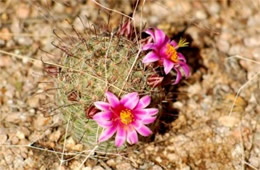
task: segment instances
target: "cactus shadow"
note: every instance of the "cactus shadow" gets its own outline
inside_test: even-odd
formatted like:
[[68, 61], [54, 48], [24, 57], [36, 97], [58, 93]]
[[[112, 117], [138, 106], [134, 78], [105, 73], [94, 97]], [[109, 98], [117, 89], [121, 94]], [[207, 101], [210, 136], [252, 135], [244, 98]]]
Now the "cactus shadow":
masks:
[[161, 115], [159, 119], [159, 126], [157, 132], [158, 133], [160, 134], [164, 134], [168, 132], [169, 130], [170, 132], [171, 127], [171, 123], [174, 122], [177, 118], [178, 120], [179, 110], [177, 109], [172, 107], [172, 102], [169, 102], [171, 103], [163, 104], [162, 108], [163, 110]]
[[[167, 102], [162, 104], [162, 112], [160, 116], [158, 125], [156, 133], [163, 134], [164, 134], [170, 131], [172, 127], [172, 123], [176, 120], [178, 119], [179, 114], [180, 110], [174, 108], [173, 103], [177, 101], [182, 100], [188, 99], [188, 96], [186, 92], [183, 92], [183, 88], [188, 87], [188, 84], [193, 84], [194, 82], [201, 81], [202, 79], [202, 75], [198, 76], [193, 76], [196, 72], [200, 70], [204, 70], [204, 72], [207, 68], [203, 65], [203, 61], [201, 56], [200, 53], [200, 48], [196, 46], [192, 45], [189, 46], [184, 48], [180, 48], [178, 51], [182, 53], [186, 58], [191, 71], [191, 75], [188, 79], [184, 80], [184, 79], [178, 84], [174, 86], [170, 85], [165, 86], [164, 90], [167, 97]], [[177, 43], [180, 38], [184, 38], [190, 43], [188, 44], [192, 44], [193, 40], [191, 36], [182, 32], [178, 33], [178, 34], [170, 38], [177, 41]], [[181, 88], [182, 90], [179, 89]]]

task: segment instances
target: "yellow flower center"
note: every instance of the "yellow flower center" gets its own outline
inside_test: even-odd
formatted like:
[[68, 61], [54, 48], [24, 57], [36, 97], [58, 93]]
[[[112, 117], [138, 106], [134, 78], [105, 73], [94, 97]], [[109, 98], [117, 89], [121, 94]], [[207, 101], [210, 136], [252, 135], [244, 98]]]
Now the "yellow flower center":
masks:
[[171, 59], [170, 60], [176, 63], [178, 62], [178, 57], [176, 49], [172, 46], [173, 45], [168, 44], [166, 46], [166, 52], [167, 56]]
[[130, 110], [126, 109], [124, 111], [123, 109], [120, 113], [120, 119], [123, 124], [127, 125], [133, 122], [134, 118], [132, 112]]

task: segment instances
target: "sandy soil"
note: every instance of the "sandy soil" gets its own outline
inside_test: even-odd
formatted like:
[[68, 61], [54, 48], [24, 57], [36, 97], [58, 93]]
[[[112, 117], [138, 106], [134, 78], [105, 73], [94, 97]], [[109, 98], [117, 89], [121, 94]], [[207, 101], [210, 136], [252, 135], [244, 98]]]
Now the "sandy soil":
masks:
[[[260, 82], [259, 78], [260, 58], [260, 2], [252, 0], [245, 1], [241, 0], [232, 1], [226, 0], [195, 1], [191, 0], [152, 0], [142, 1], [135, 12], [133, 19], [138, 23], [146, 23], [146, 27], [157, 27], [164, 30], [171, 38], [185, 37], [190, 43], [190, 47], [180, 50], [187, 58], [193, 74], [174, 88], [174, 94], [169, 92], [169, 101], [165, 106], [167, 114], [161, 123], [159, 132], [155, 134], [154, 140], [147, 142], [141, 142], [137, 145], [128, 148], [126, 152], [108, 153], [99, 153], [92, 150], [85, 150], [83, 144], [73, 139], [67, 131], [67, 122], [63, 121], [62, 116], [54, 102], [55, 87], [51, 76], [47, 74], [42, 61], [54, 62], [58, 61], [63, 52], [51, 44], [57, 40], [54, 30], [66, 30], [72, 23], [79, 32], [85, 29], [81, 24], [101, 26], [106, 20], [110, 13], [110, 29], [116, 28], [120, 23], [122, 16], [119, 12], [130, 16], [134, 9], [129, 1], [100, 0], [101, 7], [92, 1], [74, 1], [70, 0], [62, 1], [34, 1], [0, 0], [0, 148], [0, 170], [13, 169], [82, 169], [87, 170], [118, 169], [122, 170], [143, 169], [155, 170], [168, 169], [178, 169], [182, 170], [197, 169], [260, 169]], [[79, 16], [85, 16], [83, 21], [79, 20]], [[114, 9], [111, 12], [105, 8]]]

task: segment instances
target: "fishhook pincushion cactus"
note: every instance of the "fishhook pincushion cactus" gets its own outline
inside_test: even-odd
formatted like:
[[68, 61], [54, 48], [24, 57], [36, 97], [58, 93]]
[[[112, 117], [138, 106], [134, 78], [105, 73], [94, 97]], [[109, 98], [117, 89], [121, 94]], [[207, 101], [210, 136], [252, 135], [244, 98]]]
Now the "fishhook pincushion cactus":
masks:
[[[69, 130], [71, 135], [78, 141], [84, 144], [87, 148], [91, 149], [98, 144], [98, 150], [105, 152], [116, 149], [113, 139], [101, 142], [105, 140], [98, 140], [102, 134], [104, 124], [97, 119], [102, 110], [96, 102], [99, 101], [107, 102], [106, 97], [108, 89], [115, 96], [123, 100], [123, 96], [132, 93], [140, 95], [140, 99], [139, 103], [143, 101], [144, 97], [148, 95], [152, 97], [151, 107], [156, 107], [162, 100], [162, 95], [158, 95], [162, 91], [147, 85], [147, 78], [155, 73], [152, 67], [145, 68], [142, 62], [142, 58], [140, 55], [140, 47], [135, 43], [121, 36], [94, 32], [90, 32], [86, 34], [82, 34], [64, 39], [57, 46], [65, 52], [63, 57], [60, 62], [63, 67], [61, 67], [56, 81], [58, 90], [57, 97], [58, 102], [61, 106], [61, 111], [70, 127]], [[127, 133], [122, 137], [132, 144], [137, 142], [137, 138], [135, 131], [131, 131], [131, 137], [127, 137]], [[127, 111], [129, 108], [125, 107], [125, 112], [121, 110], [122, 116], [126, 118], [130, 111]], [[138, 112], [133, 112], [136, 108], [130, 108], [133, 115], [138, 116]], [[116, 145], [121, 146], [124, 142], [116, 140]], [[140, 118], [139, 121], [133, 121], [136, 128], [138, 123], [142, 122]], [[140, 129], [135, 129], [140, 133], [143, 133]], [[145, 136], [152, 134], [149, 131]], [[148, 118], [155, 120], [155, 117]], [[123, 132], [122, 129], [118, 133]], [[112, 99], [109, 96], [108, 100]], [[153, 121], [148, 122], [152, 123]]]
[[[160, 29], [149, 29], [145, 32], [150, 35], [149, 41], [141, 47], [135, 42], [131, 41], [129, 37], [130, 33], [126, 32], [129, 39], [120, 36], [122, 32], [118, 31], [119, 35], [103, 33], [98, 33], [90, 30], [86, 33], [80, 34], [73, 28], [75, 34], [70, 36], [66, 33], [64, 38], [59, 37], [60, 43], [56, 46], [64, 52], [64, 57], [60, 60], [62, 66], [56, 74], [56, 83], [58, 91], [57, 96], [57, 100], [65, 119], [70, 126], [69, 130], [71, 135], [78, 141], [85, 144], [86, 148], [91, 149], [98, 145], [98, 150], [103, 152], [115, 150], [124, 145], [125, 141], [130, 144], [134, 144], [138, 142], [138, 133], [142, 136], [150, 136], [157, 125], [161, 114], [161, 104], [166, 94], [162, 86], [165, 76], [173, 69], [178, 73], [174, 84], [179, 83], [181, 76], [180, 67], [187, 78], [191, 74], [184, 56], [176, 51], [179, 47], [187, 46], [186, 42], [182, 41], [178, 43], [171, 41]], [[158, 72], [158, 69], [153, 67], [152, 62], [157, 62], [159, 66], [164, 66], [164, 73]], [[149, 51], [144, 57], [140, 56], [141, 51]]]

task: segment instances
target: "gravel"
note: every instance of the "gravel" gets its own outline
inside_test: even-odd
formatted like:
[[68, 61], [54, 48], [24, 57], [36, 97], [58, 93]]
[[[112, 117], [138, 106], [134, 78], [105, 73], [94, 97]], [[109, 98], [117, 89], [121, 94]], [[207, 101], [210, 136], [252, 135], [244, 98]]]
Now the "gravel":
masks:
[[[260, 169], [260, 137], [259, 76], [248, 82], [259, 71], [260, 53], [259, 29], [260, 23], [260, 12], [252, 0], [246, 1], [194, 1], [190, 0], [182, 1], [163, 0], [159, 1], [147, 1], [141, 15], [140, 8], [136, 13], [136, 22], [141, 21], [146, 22], [148, 27], [157, 26], [173, 37], [181, 32], [192, 39], [191, 48], [183, 49], [192, 70], [192, 76], [176, 87], [174, 102], [169, 104], [179, 112], [176, 120], [172, 122], [166, 122], [168, 129], [165, 133], [155, 133], [155, 139], [149, 142], [140, 142], [137, 146], [129, 147], [126, 153], [102, 154], [98, 153], [92, 154], [90, 159], [86, 160], [80, 169], [85, 170], [120, 169], [118, 170], [139, 169], [157, 170], [168, 169], [185, 170], [198, 169]], [[0, 114], [0, 169], [79, 169], [84, 160], [89, 152], [84, 152], [84, 145], [65, 133], [66, 123], [62, 119], [61, 113], [53, 111], [54, 105], [54, 92], [51, 78], [42, 72], [44, 66], [40, 61], [33, 64], [26, 58], [21, 59], [1, 53], [4, 51], [46, 61], [54, 61], [63, 54], [50, 44], [54, 40], [53, 29], [67, 30], [65, 19], [69, 20], [79, 30], [85, 30], [76, 14], [87, 17], [82, 20], [86, 23], [95, 24], [106, 16], [98, 13], [97, 6], [89, 1], [85, 4], [68, 1], [68, 4], [55, 2], [53, 6], [43, 1], [28, 3], [10, 1], [8, 6], [7, 2], [0, 2], [0, 12], [6, 6], [8, 7], [1, 13], [0, 26]], [[105, 5], [126, 13], [132, 11], [128, 1], [122, 2], [111, 0], [110, 3], [99, 1]], [[114, 29], [120, 22], [120, 16], [112, 15], [111, 23]], [[63, 155], [64, 163], [60, 165], [60, 161], [62, 153], [68, 153], [72, 155]], [[50, 52], [53, 56], [48, 55], [40, 49]], [[230, 110], [234, 102], [232, 114]], [[64, 146], [65, 136], [67, 141]]]

